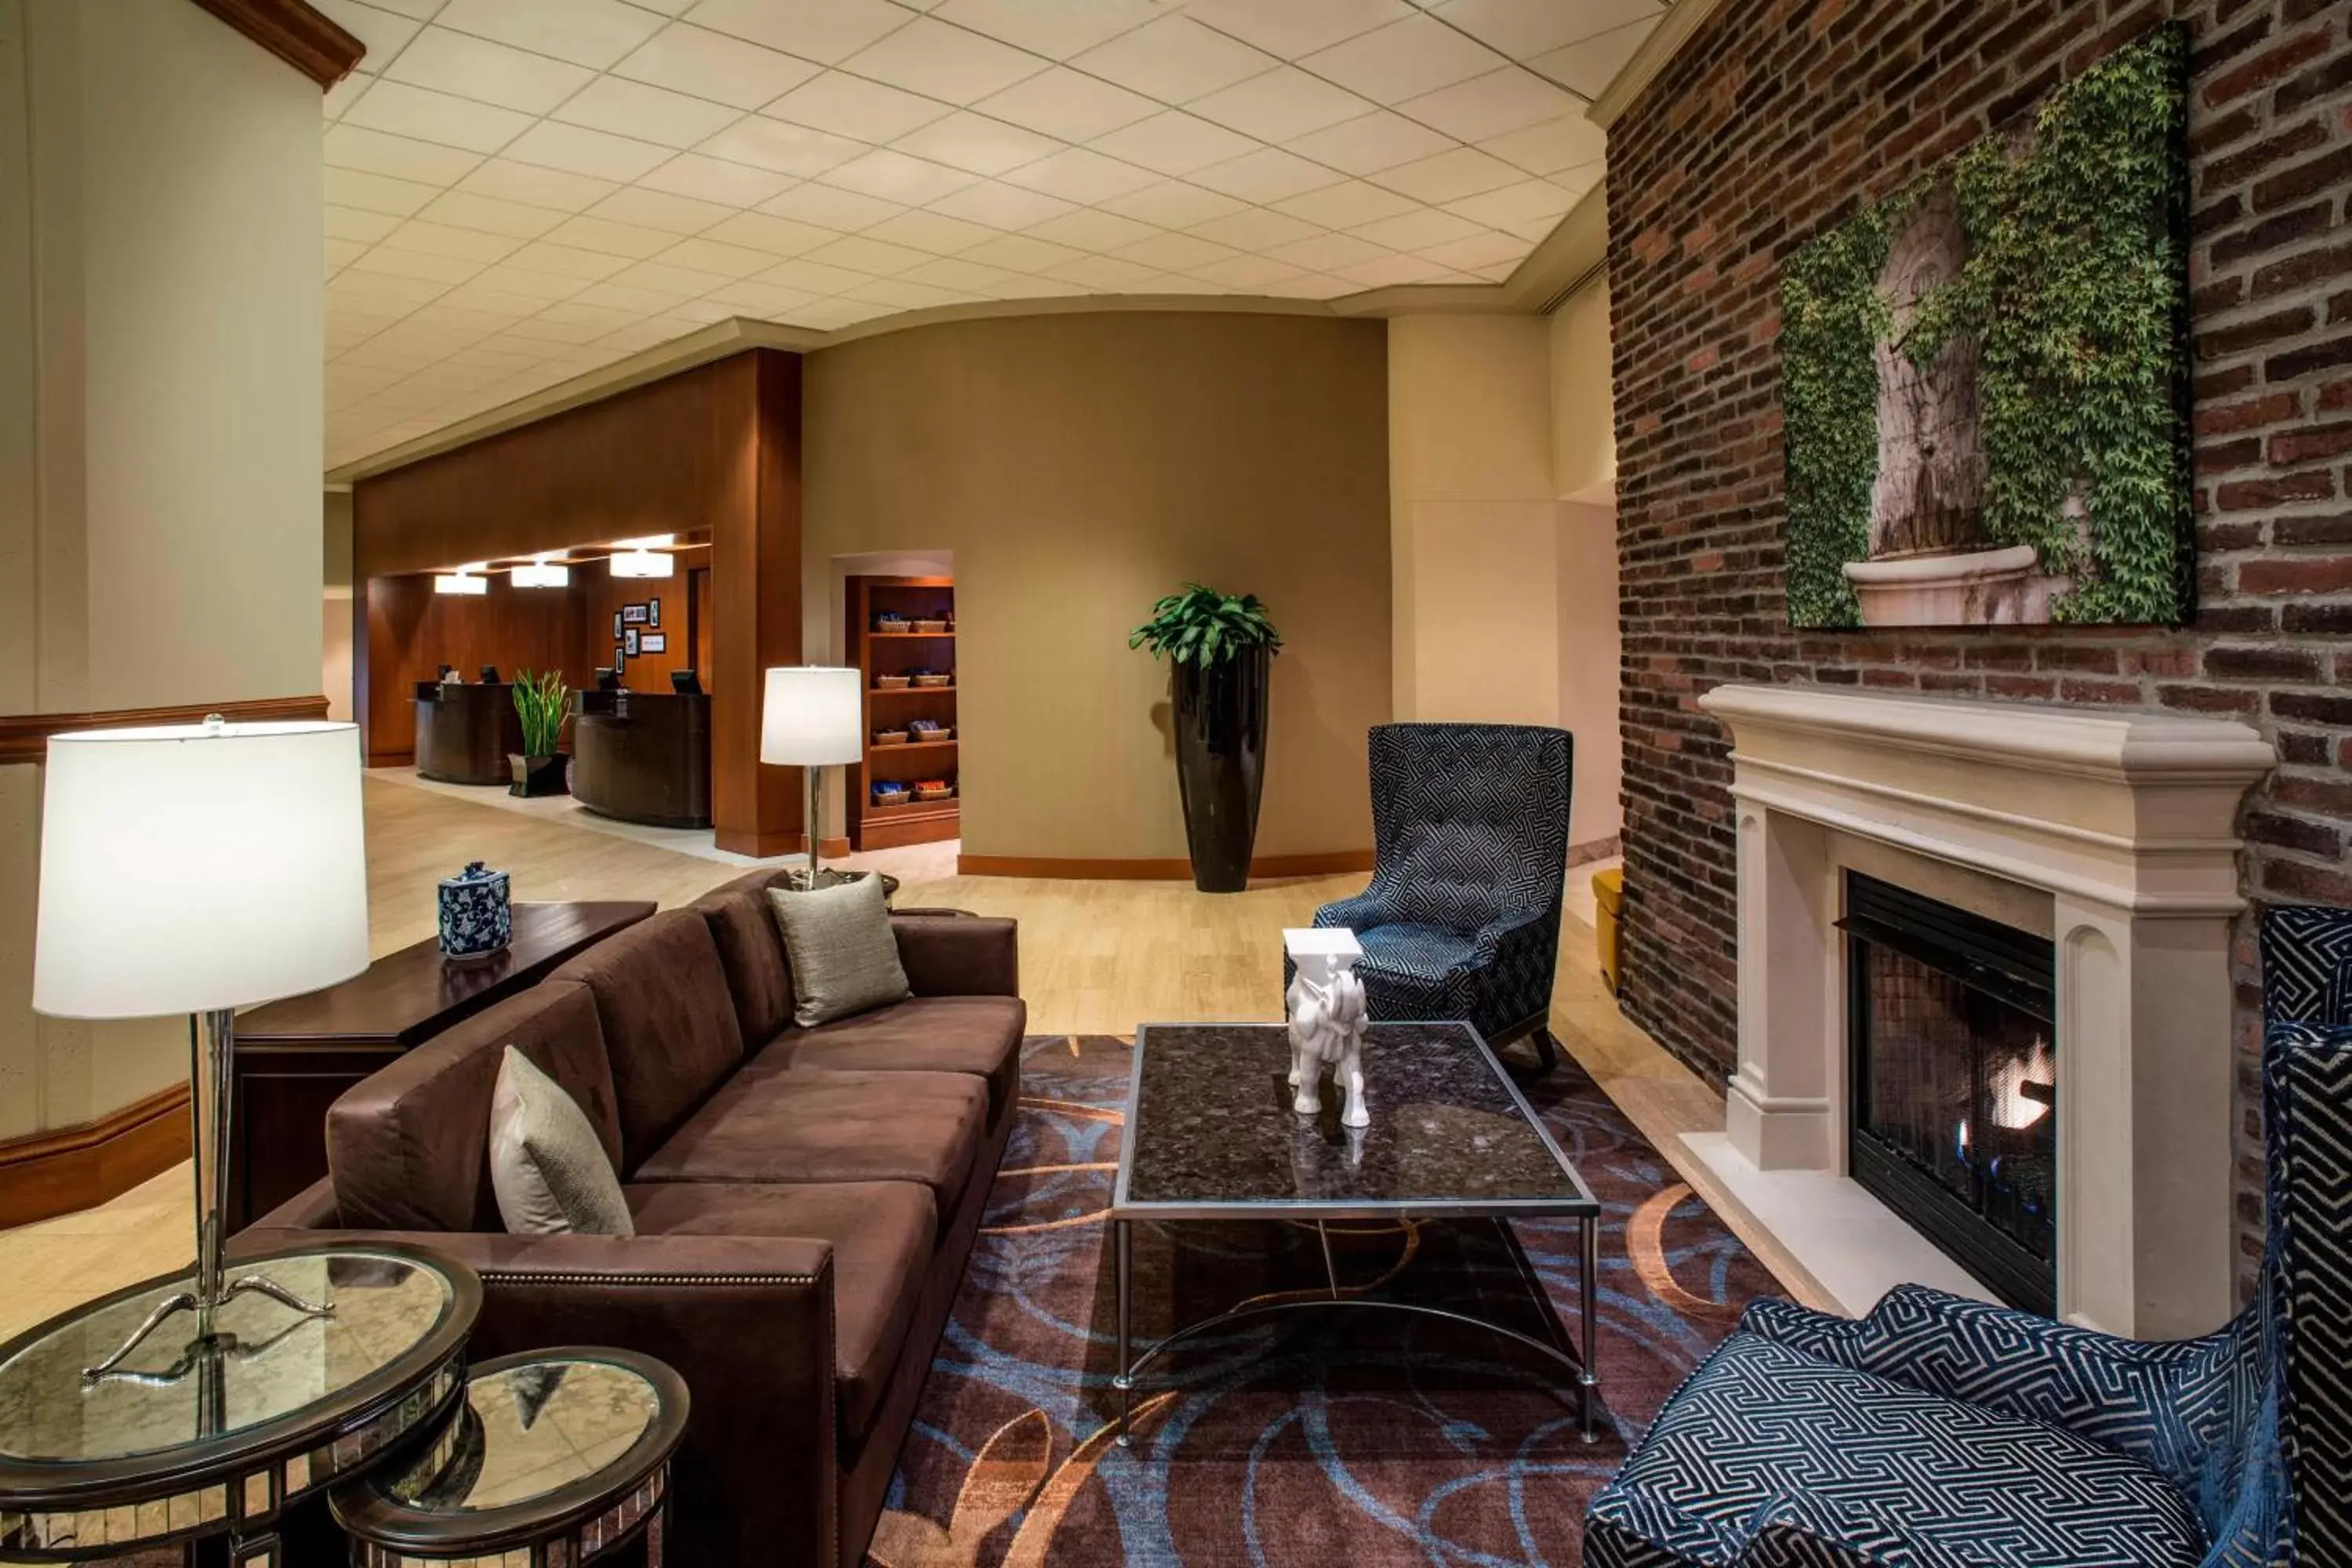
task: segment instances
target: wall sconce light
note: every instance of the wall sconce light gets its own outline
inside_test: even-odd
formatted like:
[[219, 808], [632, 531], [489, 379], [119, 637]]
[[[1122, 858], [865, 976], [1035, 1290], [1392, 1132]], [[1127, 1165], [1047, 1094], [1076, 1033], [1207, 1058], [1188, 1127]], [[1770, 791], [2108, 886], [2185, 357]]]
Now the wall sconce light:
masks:
[[614, 577], [645, 579], [672, 577], [675, 571], [675, 561], [667, 552], [676, 539], [672, 533], [618, 541], [618, 552], [609, 558], [611, 573]]
[[550, 558], [555, 552], [537, 554], [530, 564], [514, 567], [510, 571], [510, 584], [517, 588], [563, 588], [569, 585], [569, 568], [567, 564], [551, 562]]
[[487, 570], [487, 563], [473, 563], [457, 567], [454, 573], [438, 574], [434, 577], [434, 588], [436, 595], [449, 595], [480, 596], [487, 595], [487, 578], [480, 574]]

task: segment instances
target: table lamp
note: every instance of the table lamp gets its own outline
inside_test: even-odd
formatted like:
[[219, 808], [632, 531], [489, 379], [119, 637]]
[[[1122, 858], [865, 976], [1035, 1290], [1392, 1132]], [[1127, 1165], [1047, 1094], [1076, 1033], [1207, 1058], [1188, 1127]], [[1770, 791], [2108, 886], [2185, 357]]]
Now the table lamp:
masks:
[[770, 668], [765, 673], [761, 752], [762, 763], [801, 766], [804, 771], [806, 792], [805, 826], [809, 863], [808, 887], [816, 888], [819, 867], [819, 791], [822, 768], [858, 762], [863, 755], [864, 733], [862, 676], [857, 668], [807, 666]]
[[98, 1020], [190, 1014], [196, 1260], [189, 1289], [165, 1300], [123, 1345], [84, 1375], [102, 1379], [173, 1315], [194, 1313], [191, 1351], [217, 1347], [215, 1313], [232, 1296], [256, 1291], [304, 1314], [327, 1314], [257, 1272], [224, 1288], [222, 1260], [231, 1109], [228, 1087], [236, 1008], [318, 989], [351, 977], [369, 964], [368, 903], [356, 726], [324, 722], [230, 723], [215, 715], [195, 725], [92, 731], [52, 736], [46, 759], [33, 1008], [47, 1016]]

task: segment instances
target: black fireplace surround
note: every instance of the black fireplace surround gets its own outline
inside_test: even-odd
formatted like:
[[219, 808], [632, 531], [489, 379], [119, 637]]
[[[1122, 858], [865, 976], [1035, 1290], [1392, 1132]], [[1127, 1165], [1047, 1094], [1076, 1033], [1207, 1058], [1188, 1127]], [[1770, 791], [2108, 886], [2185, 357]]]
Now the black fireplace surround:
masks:
[[2055, 1311], [2056, 1056], [2053, 1022], [2054, 949], [2051, 941], [1865, 875], [1848, 871], [1845, 890], [1850, 1073], [1849, 1167], [1853, 1177], [2011, 1306], [2047, 1316]]

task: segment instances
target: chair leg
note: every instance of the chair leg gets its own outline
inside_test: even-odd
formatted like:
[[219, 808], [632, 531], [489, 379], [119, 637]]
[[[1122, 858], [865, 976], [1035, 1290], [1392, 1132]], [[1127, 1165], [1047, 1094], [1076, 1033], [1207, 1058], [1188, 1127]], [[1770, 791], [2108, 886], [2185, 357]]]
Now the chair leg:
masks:
[[1558, 1043], [1547, 1026], [1534, 1032], [1531, 1037], [1542, 1073], [1548, 1074], [1557, 1068], [1559, 1058]]

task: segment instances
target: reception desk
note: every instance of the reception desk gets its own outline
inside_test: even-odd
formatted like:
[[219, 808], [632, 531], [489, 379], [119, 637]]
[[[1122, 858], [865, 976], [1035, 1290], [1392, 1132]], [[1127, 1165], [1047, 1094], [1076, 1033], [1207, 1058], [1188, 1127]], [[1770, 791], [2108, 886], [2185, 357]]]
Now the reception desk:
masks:
[[415, 767], [420, 776], [443, 782], [476, 785], [507, 784], [513, 782], [508, 758], [523, 751], [520, 721], [510, 683], [418, 683], [415, 688]]
[[572, 731], [571, 793], [582, 806], [616, 819], [662, 826], [705, 827], [711, 826], [709, 698], [706, 695], [587, 691], [580, 694]]

